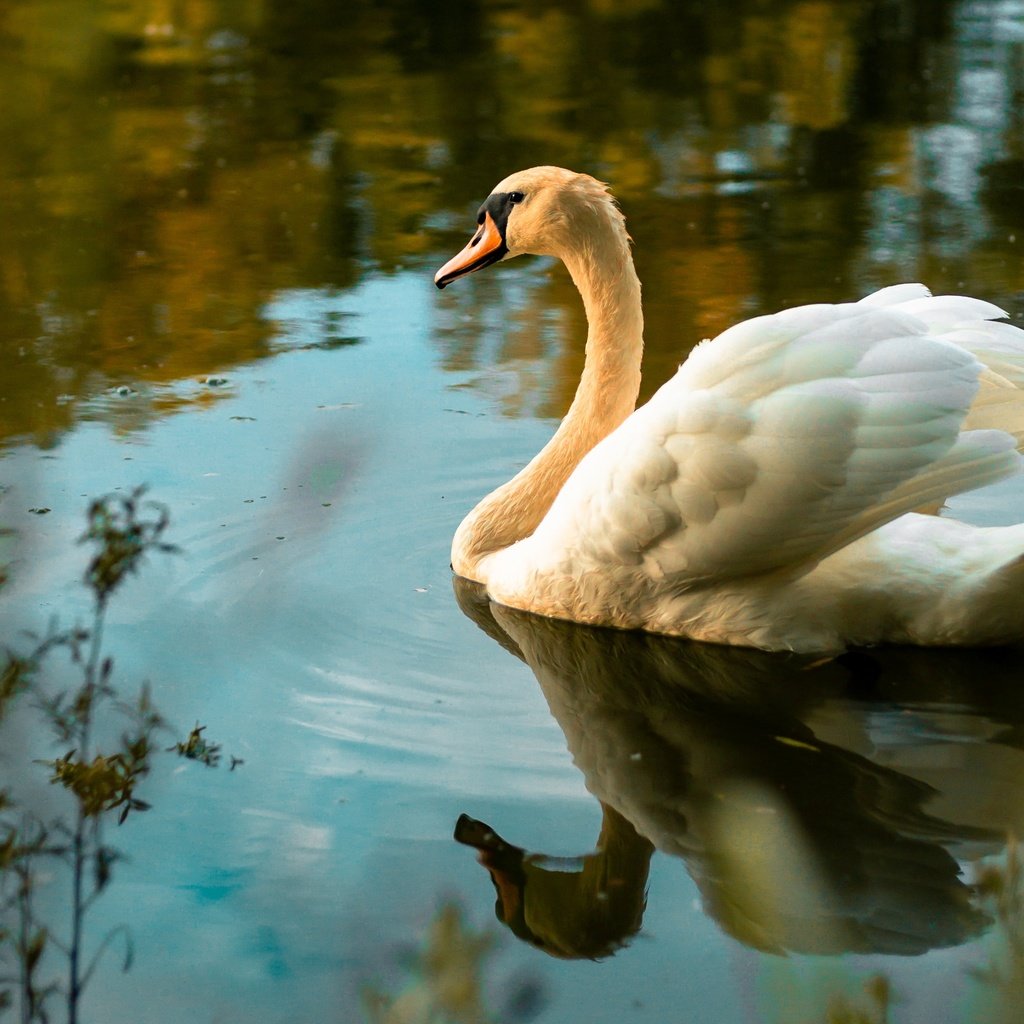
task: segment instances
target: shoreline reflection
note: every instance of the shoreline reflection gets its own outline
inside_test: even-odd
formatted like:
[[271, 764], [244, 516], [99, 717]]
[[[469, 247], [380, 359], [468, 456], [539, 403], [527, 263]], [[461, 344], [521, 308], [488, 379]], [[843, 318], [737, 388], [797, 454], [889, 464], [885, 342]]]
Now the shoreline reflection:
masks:
[[479, 586], [456, 579], [456, 595], [464, 614], [532, 669], [589, 790], [602, 805], [603, 822], [595, 853], [565, 860], [524, 851], [465, 814], [456, 827], [456, 839], [476, 848], [498, 891], [497, 915], [516, 935], [558, 957], [597, 958], [611, 954], [641, 929], [650, 856], [657, 850], [682, 860], [700, 892], [704, 910], [728, 935], [761, 952], [814, 954], [875, 953], [910, 956], [961, 944], [981, 934], [993, 922], [962, 873], [961, 862], [999, 853], [1024, 821], [1024, 803], [1019, 786], [1024, 760], [1024, 697], [1018, 692], [1024, 652], [876, 650], [821, 663], [803, 658], [581, 626], [491, 605]]

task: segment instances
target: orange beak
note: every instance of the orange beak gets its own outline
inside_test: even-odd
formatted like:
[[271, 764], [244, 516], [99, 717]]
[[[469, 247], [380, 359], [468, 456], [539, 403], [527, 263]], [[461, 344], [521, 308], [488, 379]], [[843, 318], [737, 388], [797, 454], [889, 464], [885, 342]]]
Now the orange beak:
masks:
[[508, 250], [501, 231], [488, 211], [483, 211], [479, 228], [465, 248], [438, 270], [434, 278], [434, 283], [441, 290], [454, 280], [487, 266], [503, 258]]

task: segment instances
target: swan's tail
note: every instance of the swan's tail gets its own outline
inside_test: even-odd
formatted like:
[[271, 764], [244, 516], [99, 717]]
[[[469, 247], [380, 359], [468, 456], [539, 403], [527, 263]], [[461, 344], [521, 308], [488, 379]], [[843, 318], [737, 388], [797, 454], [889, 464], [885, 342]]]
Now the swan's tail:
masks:
[[984, 365], [979, 390], [962, 429], [997, 429], [1012, 435], [1016, 441], [1018, 450], [1024, 452], [1024, 330], [998, 320], [1007, 316], [1006, 312], [992, 304], [976, 298], [961, 296], [933, 296], [922, 284], [907, 284], [884, 289], [862, 300], [862, 304], [894, 308], [913, 315], [927, 324], [930, 333], [949, 341], [970, 352]]
[[[970, 611], [977, 621], [971, 625], [976, 632], [968, 633], [967, 643], [986, 642], [997, 644], [1011, 644], [1024, 645], [1024, 551], [1018, 554], [996, 570], [974, 580], [978, 599]], [[1024, 537], [1018, 547], [1024, 549]]]
[[[843, 586], [844, 615], [855, 627], [851, 632], [854, 642], [886, 642], [933, 646], [1024, 645], [1024, 524], [980, 528], [941, 516], [906, 514], [822, 562], [817, 573], [827, 594]], [[879, 581], [887, 579], [893, 565], [900, 569], [882, 595]], [[807, 578], [814, 597], [815, 573]]]
[[[936, 602], [935, 614], [943, 620], [943, 627], [949, 630], [948, 637], [938, 641], [956, 644], [1024, 644], [1024, 523], [1013, 526], [978, 529], [966, 528], [960, 554], [965, 563], [958, 579], [950, 580]], [[962, 526], [945, 520], [946, 527]]]

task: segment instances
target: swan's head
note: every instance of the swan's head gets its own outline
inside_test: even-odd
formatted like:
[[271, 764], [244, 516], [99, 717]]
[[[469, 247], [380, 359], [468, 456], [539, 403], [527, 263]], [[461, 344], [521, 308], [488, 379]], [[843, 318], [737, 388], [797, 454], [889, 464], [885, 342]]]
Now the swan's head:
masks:
[[499, 183], [477, 211], [477, 230], [465, 248], [438, 270], [433, 281], [440, 289], [456, 279], [504, 259], [527, 253], [564, 257], [571, 250], [594, 244], [598, 237], [606, 237], [609, 229], [623, 241], [627, 239], [622, 216], [604, 184], [591, 176], [552, 166], [540, 166], [512, 174]]

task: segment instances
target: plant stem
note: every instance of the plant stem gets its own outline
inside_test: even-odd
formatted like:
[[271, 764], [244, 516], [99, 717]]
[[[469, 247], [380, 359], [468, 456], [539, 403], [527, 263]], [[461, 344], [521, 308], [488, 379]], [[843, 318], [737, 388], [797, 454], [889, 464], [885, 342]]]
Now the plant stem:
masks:
[[21, 1003], [20, 1008], [22, 1024], [31, 1024], [34, 1017], [34, 996], [31, 977], [29, 971], [27, 952], [30, 939], [31, 923], [31, 910], [29, 888], [31, 881], [28, 873], [19, 865], [17, 872], [19, 879], [18, 906], [19, 910], [19, 955], [21, 974]]
[[[78, 1024], [78, 1005], [82, 989], [81, 968], [81, 948], [85, 912], [84, 873], [87, 856], [86, 847], [87, 816], [80, 798], [78, 807], [72, 845], [73, 869], [72, 894], [72, 925], [69, 958], [68, 1005], [68, 1024]], [[79, 758], [84, 763], [88, 763], [93, 704], [97, 691], [97, 679], [106, 606], [105, 598], [101, 596], [97, 599], [90, 641], [90, 649], [85, 669], [86, 699], [83, 703], [83, 716], [79, 727]]]
[[96, 601], [93, 626], [90, 638], [90, 649], [85, 668], [85, 689], [87, 698], [83, 705], [84, 709], [83, 719], [79, 724], [80, 761], [87, 761], [91, 729], [92, 709], [97, 690], [97, 674], [99, 665], [105, 619], [106, 599], [100, 595]]
[[78, 1003], [81, 991], [80, 976], [80, 958], [83, 918], [83, 884], [84, 874], [85, 816], [83, 810], [79, 807], [73, 839], [73, 881], [72, 904], [72, 929], [69, 955], [68, 1024], [78, 1024]]

